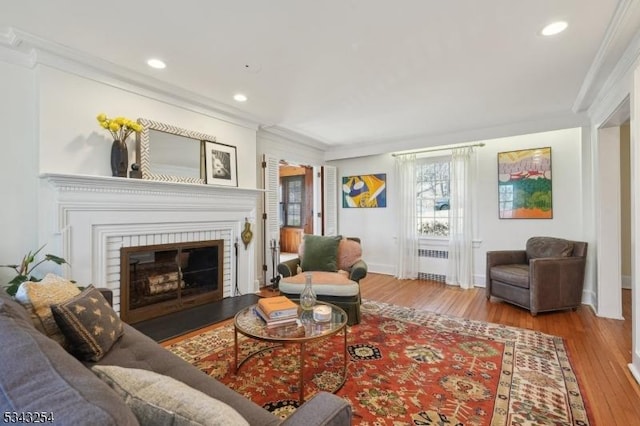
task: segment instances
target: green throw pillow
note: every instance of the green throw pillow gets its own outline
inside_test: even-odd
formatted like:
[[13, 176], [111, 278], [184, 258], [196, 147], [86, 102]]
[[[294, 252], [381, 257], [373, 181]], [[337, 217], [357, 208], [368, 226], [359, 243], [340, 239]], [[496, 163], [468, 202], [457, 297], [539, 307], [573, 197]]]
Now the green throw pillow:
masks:
[[337, 259], [338, 247], [342, 237], [340, 236], [328, 236], [304, 235], [304, 251], [301, 264], [302, 271], [323, 271], [334, 272], [338, 270], [337, 265]]

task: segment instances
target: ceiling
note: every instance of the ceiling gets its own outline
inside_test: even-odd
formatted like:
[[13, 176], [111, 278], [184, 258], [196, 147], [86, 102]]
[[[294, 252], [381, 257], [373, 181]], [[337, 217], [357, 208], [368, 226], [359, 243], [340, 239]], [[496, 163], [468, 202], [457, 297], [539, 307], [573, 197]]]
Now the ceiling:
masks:
[[[179, 3], [118, 0], [102, 3], [79, 0], [25, 0], [0, 2], [0, 31], [14, 29], [107, 61], [145, 76], [225, 105], [238, 116], [250, 117], [265, 128], [302, 135], [324, 149], [337, 151], [374, 145], [387, 151], [416, 144], [430, 145], [467, 137], [500, 133], [536, 128], [536, 122], [549, 127], [568, 127], [585, 123], [584, 111], [640, 26], [635, 0], [459, 0], [439, 1], [417, 0], [261, 0], [207, 1], [185, 0]], [[567, 20], [569, 29], [553, 38], [539, 35], [543, 26], [555, 20]], [[153, 56], [168, 63], [165, 70], [153, 70], [144, 63]], [[240, 91], [248, 96], [248, 102], [236, 103], [232, 96]]]

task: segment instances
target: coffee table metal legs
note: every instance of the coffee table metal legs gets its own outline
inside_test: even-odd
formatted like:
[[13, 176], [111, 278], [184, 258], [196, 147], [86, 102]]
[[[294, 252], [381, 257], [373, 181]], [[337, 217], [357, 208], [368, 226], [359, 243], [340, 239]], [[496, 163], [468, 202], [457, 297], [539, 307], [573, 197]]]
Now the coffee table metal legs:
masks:
[[234, 373], [237, 373], [239, 367], [238, 364], [238, 332], [237, 327], [234, 327]]
[[304, 367], [305, 347], [305, 343], [300, 343], [300, 358], [299, 363], [300, 361], [299, 376], [299, 391], [300, 389], [299, 396], [299, 403], [302, 405], [304, 402], [304, 382], [303, 377]]
[[[238, 360], [239, 355], [238, 344], [238, 331], [236, 327], [234, 327], [234, 373], [237, 373], [244, 362], [255, 355], [284, 345], [281, 344], [264, 348], [249, 355], [239, 363]], [[305, 342], [300, 342], [299, 347], [299, 403], [304, 404], [304, 371], [306, 351]], [[344, 336], [343, 339], [343, 357], [342, 380], [341, 384], [333, 391], [335, 393], [343, 386], [346, 380], [347, 370], [347, 327], [345, 326], [342, 330]]]
[[344, 339], [343, 360], [344, 358], [343, 373], [343, 379], [342, 384], [338, 389], [342, 387], [342, 386], [346, 380], [347, 370], [347, 329], [346, 325], [343, 329]]

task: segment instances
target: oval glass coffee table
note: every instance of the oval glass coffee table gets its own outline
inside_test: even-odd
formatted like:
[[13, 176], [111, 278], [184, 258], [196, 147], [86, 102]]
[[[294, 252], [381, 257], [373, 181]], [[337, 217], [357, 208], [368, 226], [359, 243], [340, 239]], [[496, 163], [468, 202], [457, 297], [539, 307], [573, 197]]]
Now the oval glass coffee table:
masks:
[[[342, 378], [341, 382], [333, 391], [334, 393], [341, 388], [346, 379], [347, 361], [347, 315], [345, 311], [334, 305], [322, 302], [317, 302], [318, 305], [322, 304], [331, 307], [331, 318], [325, 322], [314, 321], [312, 310], [305, 311], [298, 309], [298, 322], [287, 325], [267, 327], [266, 323], [255, 311], [256, 305], [249, 306], [236, 314], [234, 320], [234, 349], [235, 371], [236, 373], [248, 359], [260, 353], [272, 350], [278, 347], [289, 344], [299, 344], [299, 403], [304, 403], [304, 383], [305, 347], [306, 343], [320, 340], [337, 334], [342, 331], [344, 336]], [[269, 342], [275, 344], [250, 354], [239, 363], [238, 356], [238, 333], [253, 339]]]

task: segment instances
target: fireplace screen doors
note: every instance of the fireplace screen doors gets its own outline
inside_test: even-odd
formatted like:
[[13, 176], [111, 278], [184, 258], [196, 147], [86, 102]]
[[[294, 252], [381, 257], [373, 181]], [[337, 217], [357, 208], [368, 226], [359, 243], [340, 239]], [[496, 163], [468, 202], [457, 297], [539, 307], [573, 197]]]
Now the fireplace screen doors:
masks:
[[180, 243], [127, 247], [121, 248], [121, 317], [126, 322], [133, 323], [156, 317], [206, 303], [223, 299], [223, 256], [224, 240], [211, 240], [209, 241]]

